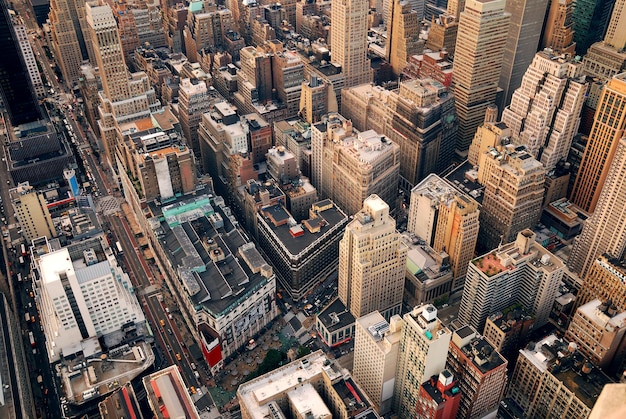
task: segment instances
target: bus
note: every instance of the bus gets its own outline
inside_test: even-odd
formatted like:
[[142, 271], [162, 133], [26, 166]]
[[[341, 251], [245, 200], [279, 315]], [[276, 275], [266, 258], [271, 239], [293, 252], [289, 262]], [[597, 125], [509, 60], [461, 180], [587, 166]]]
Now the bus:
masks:
[[119, 255], [122, 255], [123, 253], [123, 251], [120, 241], [117, 241], [116, 244], [117, 250]]
[[26, 245], [22, 243], [21, 246], [21, 254], [22, 256], [26, 256], [27, 254], [25, 246]]

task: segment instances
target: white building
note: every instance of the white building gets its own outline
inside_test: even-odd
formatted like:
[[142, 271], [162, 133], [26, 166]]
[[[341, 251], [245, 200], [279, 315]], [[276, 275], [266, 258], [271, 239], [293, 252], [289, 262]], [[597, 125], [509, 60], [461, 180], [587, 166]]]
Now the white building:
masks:
[[[72, 255], [69, 248], [56, 248], [48, 243], [40, 248], [49, 251], [38, 257], [34, 251], [37, 277], [33, 284], [33, 289], [36, 294], [45, 334], [49, 360], [53, 363], [59, 360], [61, 355], [66, 356], [83, 351], [83, 345], [89, 338], [100, 337], [120, 330], [123, 324], [144, 322], [145, 318], [128, 276], [118, 265], [110, 248], [101, 246], [94, 240], [94, 247], [81, 250], [73, 249]], [[100, 243], [106, 243], [102, 237]]]

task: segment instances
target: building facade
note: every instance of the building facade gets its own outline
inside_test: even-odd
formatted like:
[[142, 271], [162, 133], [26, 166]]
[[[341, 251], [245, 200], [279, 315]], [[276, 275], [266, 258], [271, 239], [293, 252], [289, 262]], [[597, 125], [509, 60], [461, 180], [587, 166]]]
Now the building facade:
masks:
[[49, 239], [57, 235], [44, 195], [36, 190], [27, 182], [20, 184], [15, 188], [9, 190], [9, 196], [16, 217], [28, 242], [40, 237], [45, 237]]

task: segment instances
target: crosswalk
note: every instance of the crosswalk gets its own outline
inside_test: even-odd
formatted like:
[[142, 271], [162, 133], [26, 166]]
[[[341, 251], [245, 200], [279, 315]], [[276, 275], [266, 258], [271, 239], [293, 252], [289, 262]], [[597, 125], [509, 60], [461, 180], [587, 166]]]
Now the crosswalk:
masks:
[[112, 196], [104, 196], [96, 201], [96, 205], [97, 211], [102, 213], [104, 215], [111, 215], [117, 212], [121, 211], [120, 198]]

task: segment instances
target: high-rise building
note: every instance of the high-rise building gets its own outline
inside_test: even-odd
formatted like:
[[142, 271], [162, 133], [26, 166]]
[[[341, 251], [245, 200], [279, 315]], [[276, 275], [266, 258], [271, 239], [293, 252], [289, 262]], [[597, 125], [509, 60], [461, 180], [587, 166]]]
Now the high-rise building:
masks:
[[257, 164], [266, 160], [266, 156], [272, 145], [272, 129], [270, 124], [261, 116], [255, 113], [244, 115], [242, 119], [248, 124], [248, 142], [250, 149], [250, 158], [253, 164]]
[[574, 0], [550, 0], [549, 7], [540, 44], [541, 49], [549, 48], [556, 54], [574, 54], [576, 45], [573, 39], [574, 35], [573, 28], [574, 24], [573, 20], [574, 4]]
[[21, 16], [17, 15], [13, 17], [13, 24], [16, 36], [32, 86], [37, 97], [42, 99], [46, 93], [37, 64], [38, 64], [32, 49], [27, 31]]
[[573, 137], [577, 132], [580, 121], [580, 115], [587, 91], [587, 83], [582, 75], [582, 63], [578, 60], [565, 56], [556, 56], [546, 50], [536, 54], [521, 80], [521, 85], [512, 95], [511, 104], [503, 111], [502, 120], [511, 130], [512, 143], [525, 145], [530, 153], [543, 164], [547, 171], [554, 169], [558, 162], [567, 158]]
[[337, 104], [337, 100], [331, 84], [326, 83], [318, 78], [315, 74], [310, 74], [308, 81], [302, 81], [299, 109], [299, 112], [304, 120], [310, 124], [313, 124], [321, 121], [323, 115], [332, 112], [338, 112]]
[[81, 75], [80, 68], [83, 60], [90, 60], [94, 58], [92, 45], [90, 40], [85, 18], [85, 2], [81, 2], [76, 0], [50, 0], [50, 15], [49, 13], [52, 43], [57, 61], [65, 82], [70, 86], [78, 81]]
[[121, 331], [122, 326], [130, 322], [139, 323], [146, 321], [129, 276], [118, 265], [114, 254], [108, 247], [104, 248], [105, 239], [99, 237], [86, 242], [57, 250], [53, 250], [49, 242], [39, 248], [48, 252], [39, 255], [34, 261], [37, 271], [37, 275], [33, 288], [37, 298], [42, 317], [48, 320], [42, 323], [46, 337], [46, 346], [50, 363], [54, 363], [62, 357], [68, 357], [83, 349], [81, 341], [92, 338], [100, 337]]
[[[576, 349], [576, 345], [569, 344], [566, 340], [558, 338], [554, 335], [550, 335], [520, 351], [516, 366], [510, 381], [507, 394], [524, 413], [528, 417], [569, 417], [583, 418], [588, 417], [595, 402], [603, 387], [612, 382], [608, 377], [595, 367]], [[507, 398], [500, 406], [501, 410], [508, 411]], [[499, 417], [512, 417], [508, 415]]]
[[388, 323], [377, 310], [356, 320], [355, 326], [353, 376], [355, 380], [365, 392], [373, 403], [373, 407], [379, 415], [384, 415], [390, 412], [392, 406], [393, 388], [398, 360], [399, 348], [403, 320], [399, 315], [393, 315]]
[[572, 21], [573, 21], [574, 40], [576, 44], [576, 53], [582, 56], [586, 54], [587, 50], [592, 44], [601, 40], [604, 35], [616, 0], [577, 0], [574, 8]]
[[331, 7], [332, 22], [330, 40], [332, 52], [332, 61], [341, 67], [341, 71], [344, 75], [344, 84], [346, 88], [365, 83], [370, 83], [373, 78], [373, 72], [370, 66], [370, 61], [367, 57], [368, 47], [367, 37], [368, 27], [368, 15], [369, 7], [368, 2], [360, 0], [342, 0], [332, 2]]
[[495, 249], [499, 244], [513, 241], [519, 232], [527, 228], [532, 228], [539, 220], [541, 213], [544, 192], [545, 170], [540, 162], [536, 160], [525, 150], [524, 146], [507, 145], [499, 150], [491, 148], [479, 157], [478, 182], [485, 187], [480, 216], [480, 226], [478, 244], [485, 250]]
[[406, 193], [429, 174], [434, 172], [439, 173], [449, 167], [453, 160], [457, 122], [454, 106], [454, 98], [443, 85], [434, 80], [423, 78], [401, 82], [398, 91], [389, 91], [371, 84], [358, 86], [342, 91], [342, 112], [359, 130], [373, 129], [400, 146], [400, 188]]
[[507, 41], [510, 14], [505, 11], [506, 0], [468, 0], [460, 16], [453, 71], [453, 80], [457, 114], [459, 121], [459, 128], [456, 146], [457, 156], [465, 157], [477, 127], [483, 121], [486, 108], [490, 104], [495, 102], [504, 51]]
[[513, 362], [516, 359], [518, 350], [527, 342], [527, 337], [533, 328], [534, 324], [534, 318], [520, 303], [516, 303], [511, 306], [503, 310], [490, 315], [486, 321], [483, 334], [489, 343], [503, 356]]
[[17, 184], [17, 187], [9, 190], [9, 195], [14, 212], [26, 238], [29, 242], [40, 237], [45, 237], [49, 239], [57, 235], [44, 195], [33, 188], [28, 182]]
[[425, 44], [425, 48], [435, 51], [441, 51], [445, 50], [450, 56], [454, 56], [459, 23], [455, 16], [448, 14], [443, 14], [432, 18], [429, 34]]
[[[581, 235], [576, 238], [568, 263], [569, 268], [584, 278], [590, 269], [597, 257], [606, 253], [613, 257], [623, 259], [626, 248], [626, 208], [624, 199], [626, 198], [626, 180], [623, 175], [626, 168], [626, 139], [617, 137], [622, 135], [622, 130], [615, 131], [616, 122], [623, 126], [624, 115], [617, 114], [618, 122], [610, 118], [605, 125], [601, 119], [604, 115], [609, 115], [611, 110], [607, 109], [605, 114], [600, 107], [594, 126], [594, 133], [600, 134], [600, 130], [607, 134], [606, 141], [613, 141], [616, 147], [610, 144], [600, 144], [599, 134], [594, 136], [594, 142], [588, 144], [578, 176], [579, 178], [590, 172], [583, 164], [594, 165], [600, 170], [606, 171], [606, 175], [599, 178], [602, 184], [597, 186], [598, 196], [594, 214], [586, 220]], [[606, 96], [614, 92], [609, 88], [613, 83], [606, 87], [603, 103], [607, 103], [606, 108], [611, 108], [611, 103]], [[600, 147], [615, 149], [614, 153], [599, 155], [604, 150], [599, 150]], [[592, 157], [607, 158], [604, 165], [594, 161]], [[580, 186], [586, 179], [577, 179], [576, 185]], [[615, 103], [620, 100], [625, 101], [626, 97], [616, 98]], [[614, 127], [607, 127], [608, 123]], [[572, 198], [576, 197], [572, 192]]]
[[626, 311], [626, 264], [606, 254], [602, 254], [593, 263], [584, 279], [583, 283], [577, 296], [576, 303], [578, 307], [596, 299], [603, 301], [611, 301], [613, 305], [617, 308], [618, 312]]
[[403, 0], [389, 0], [388, 2], [390, 9], [390, 21], [387, 27], [387, 36], [386, 49], [387, 59], [391, 66], [394, 76], [398, 77], [406, 65], [407, 59], [411, 56], [422, 52], [424, 42], [419, 39], [419, 28], [421, 19], [416, 11], [412, 9], [410, 2]]
[[103, 89], [100, 93], [100, 105], [98, 109], [99, 117], [98, 126], [107, 156], [113, 164], [116, 160], [115, 156], [116, 145], [121, 139], [121, 134], [117, 128], [117, 124], [126, 121], [148, 116], [151, 111], [156, 111], [160, 106], [154, 90], [150, 85], [146, 74], [141, 72], [129, 75], [126, 65], [123, 50], [121, 45], [116, 21], [111, 8], [107, 5], [103, 6], [94, 6], [86, 4], [85, 9], [90, 38], [93, 43], [93, 49]]
[[623, 339], [626, 332], [626, 311], [618, 311], [616, 306], [609, 300], [605, 302], [596, 299], [578, 307], [570, 323], [565, 337], [568, 341], [577, 343], [579, 351], [583, 353], [593, 364], [604, 369], [608, 367], [615, 359], [620, 365], [623, 361], [625, 347], [620, 349], [623, 344]]
[[462, 394], [459, 388], [459, 384], [454, 375], [449, 370], [443, 369], [438, 376], [434, 375], [420, 386], [419, 394], [416, 409], [419, 418], [428, 419], [436, 419], [457, 418]]
[[371, 195], [364, 200], [362, 209], [354, 215], [354, 219], [348, 224], [339, 246], [338, 296], [348, 310], [357, 318], [377, 310], [386, 318], [400, 313], [403, 293], [407, 249], [401, 240], [401, 235], [396, 230], [395, 220], [389, 215], [389, 207], [378, 195]]
[[16, 127], [22, 124], [35, 121], [41, 119], [41, 112], [33, 89], [24, 57], [21, 52], [18, 38], [9, 11], [7, 0], [0, 0], [0, 32], [2, 36], [0, 43], [0, 84], [0, 94], [11, 124]]
[[544, 0], [506, 0], [505, 11], [511, 14], [506, 45], [504, 51], [502, 67], [498, 86], [503, 89], [500, 109], [509, 104], [514, 91], [520, 86], [523, 75], [532, 61], [538, 46], [542, 30], [548, 2]]
[[494, 105], [489, 105], [486, 110], [484, 122], [477, 129], [469, 149], [468, 156], [468, 162], [473, 166], [477, 166], [481, 156], [491, 148], [495, 148], [508, 143], [511, 136], [511, 130], [506, 124], [497, 121], [498, 108]]
[[163, 412], [168, 412], [168, 416], [174, 412], [182, 417], [190, 419], [200, 419], [200, 415], [183, 379], [181, 373], [177, 367], [172, 365], [142, 378], [142, 380], [146, 393], [147, 402], [156, 418], [164, 417]]
[[198, 138], [198, 128], [203, 114], [209, 110], [211, 103], [206, 83], [195, 79], [188, 79], [186, 78], [181, 80], [179, 87], [179, 118], [182, 130], [189, 146], [197, 156], [200, 156], [200, 148]]
[[447, 369], [457, 378], [461, 396], [459, 408], [456, 418], [463, 418], [470, 419], [483, 417], [497, 407], [504, 393], [507, 380], [507, 360], [483, 337], [478, 334], [471, 326], [466, 325], [453, 332], [447, 360]]
[[449, 262], [452, 269], [454, 280], [452, 291], [461, 290], [469, 262], [473, 257], [479, 230], [479, 212], [478, 203], [468, 195], [459, 192], [444, 180], [434, 174], [430, 174], [419, 184], [414, 187], [411, 192], [407, 230], [423, 240], [436, 251], [445, 252], [449, 255]]
[[535, 241], [536, 235], [530, 230], [523, 230], [517, 236], [516, 241], [502, 245], [495, 250], [472, 260], [469, 265], [459, 313], [459, 320], [474, 327], [478, 330], [482, 330], [488, 316], [496, 312], [501, 311], [517, 302], [527, 307], [535, 317], [537, 327], [541, 327], [546, 323], [556, 296], [563, 273], [564, 265], [562, 261], [554, 256]]
[[353, 128], [351, 122], [338, 114], [329, 114], [324, 121], [313, 125], [311, 130], [312, 172], [312, 183], [316, 187], [321, 198], [330, 198], [350, 216], [360, 210], [365, 199], [372, 194], [377, 194], [390, 208], [395, 208], [400, 167], [400, 148], [396, 143], [372, 130], [359, 132]]
[[287, 106], [288, 112], [288, 116], [292, 117], [297, 115], [301, 101], [301, 92], [304, 81], [304, 66], [301, 60], [301, 56], [295, 52], [283, 48], [281, 42], [275, 41], [272, 45], [279, 45], [272, 58], [272, 63], [273, 85], [276, 90], [277, 97]]
[[441, 322], [437, 316], [437, 309], [430, 304], [414, 308], [410, 313], [404, 314], [400, 344], [399, 359], [397, 364], [393, 403], [395, 411], [400, 419], [410, 419], [417, 418], [417, 406], [421, 385], [427, 381], [434, 375], [439, 374], [446, 366], [446, 360], [452, 333]]

